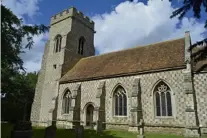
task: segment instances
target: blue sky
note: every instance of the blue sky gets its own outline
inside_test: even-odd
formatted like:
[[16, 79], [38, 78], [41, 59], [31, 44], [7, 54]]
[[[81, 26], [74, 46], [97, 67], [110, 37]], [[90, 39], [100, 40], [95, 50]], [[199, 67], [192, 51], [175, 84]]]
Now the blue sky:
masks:
[[[122, 0], [52, 0], [4, 0], [3, 3], [15, 13], [19, 17], [23, 18], [26, 24], [42, 24], [49, 25], [50, 17], [72, 6], [73, 6], [91, 18], [95, 23], [95, 29], [97, 33], [95, 35], [94, 45], [97, 53], [104, 53], [111, 52], [136, 46], [148, 44], [183, 37], [185, 31], [190, 31], [192, 40], [194, 42], [198, 41], [206, 37], [206, 31], [204, 28], [204, 22], [206, 18], [206, 13], [202, 12], [202, 18], [198, 20], [192, 17], [193, 13], [189, 12], [187, 16], [180, 21], [176, 18], [170, 19], [169, 17], [175, 9], [180, 5], [182, 0], [174, 0], [172, 4], [167, 0], [140, 0], [132, 3]], [[44, 45], [48, 38], [48, 34], [39, 35], [34, 37], [35, 44], [32, 50], [26, 50], [26, 53], [21, 55], [23, 59], [28, 72], [33, 71], [39, 71], [44, 49]], [[22, 44], [26, 44], [25, 40]]]
[[[49, 18], [47, 18], [57, 13], [72, 6], [76, 7], [78, 10], [82, 11], [86, 15], [90, 17], [95, 15], [96, 14], [102, 14], [107, 12], [111, 12], [114, 8], [115, 7], [122, 2], [125, 2], [126, 0], [82, 0], [61, 0], [57, 1], [53, 0], [51, 3], [51, 0], [42, 0], [38, 1], [38, 6], [39, 10], [37, 12], [39, 13], [32, 17], [30, 17], [26, 14], [23, 15], [23, 17], [27, 20], [25, 21], [29, 23], [40, 24], [45, 24], [45, 25], [49, 24]], [[182, 2], [179, 0], [175, 0], [172, 2], [172, 6], [177, 7], [182, 5]], [[204, 10], [202, 10], [201, 18], [202, 17], [199, 21], [203, 21], [205, 20], [204, 15]], [[193, 15], [192, 9], [187, 15], [189, 17]], [[139, 2], [143, 2], [145, 5], [147, 2], [147, 0], [139, 0]], [[18, 2], [23, 1], [21, 0], [14, 0]]]
[[38, 2], [39, 7], [38, 5], [39, 10], [38, 11], [39, 13], [35, 16], [32, 18], [27, 16], [29, 15], [25, 14], [24, 13], [24, 17], [28, 23], [38, 23], [49, 24], [49, 20], [51, 16], [65, 9], [67, 9], [72, 6], [74, 6], [75, 7], [86, 15], [90, 17], [96, 14], [101, 14], [106, 12], [110, 12], [115, 6], [124, 1], [124, 0], [84, 0], [61, 0], [57, 1], [53, 0], [51, 3], [51, 0], [42, 0]]

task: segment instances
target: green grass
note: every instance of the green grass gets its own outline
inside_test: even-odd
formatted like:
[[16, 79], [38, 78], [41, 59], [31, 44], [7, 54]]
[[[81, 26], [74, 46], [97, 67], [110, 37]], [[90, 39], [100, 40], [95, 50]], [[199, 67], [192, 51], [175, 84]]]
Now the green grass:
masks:
[[13, 127], [11, 124], [5, 123], [6, 124], [1, 124], [1, 138], [8, 138], [6, 137], [10, 138], [10, 134]]
[[[137, 134], [125, 131], [115, 130], [107, 130], [100, 134], [97, 134], [95, 131], [91, 130], [85, 130], [84, 133], [84, 138], [137, 138]], [[73, 130], [59, 129], [58, 129], [56, 134], [56, 138], [75, 138], [75, 133]], [[146, 138], [183, 138], [183, 136], [179, 136], [168, 134], [159, 134], [147, 133], [145, 134]], [[10, 138], [10, 133], [12, 129], [12, 125], [8, 124], [2, 124], [1, 126], [1, 130], [2, 138]], [[33, 128], [34, 132], [33, 133], [33, 138], [44, 138], [44, 128]]]

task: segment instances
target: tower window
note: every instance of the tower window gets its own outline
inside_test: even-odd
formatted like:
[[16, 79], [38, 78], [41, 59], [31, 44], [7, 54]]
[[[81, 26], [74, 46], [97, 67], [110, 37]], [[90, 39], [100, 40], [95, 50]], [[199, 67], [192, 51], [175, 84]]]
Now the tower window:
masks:
[[83, 55], [83, 50], [85, 42], [85, 41], [84, 37], [80, 37], [79, 41], [78, 50], [78, 54]]
[[55, 38], [55, 43], [54, 52], [56, 53], [61, 51], [61, 46], [62, 36], [61, 35], [57, 35]]
[[57, 66], [56, 65], [55, 63], [53, 66], [53, 67], [55, 70]]

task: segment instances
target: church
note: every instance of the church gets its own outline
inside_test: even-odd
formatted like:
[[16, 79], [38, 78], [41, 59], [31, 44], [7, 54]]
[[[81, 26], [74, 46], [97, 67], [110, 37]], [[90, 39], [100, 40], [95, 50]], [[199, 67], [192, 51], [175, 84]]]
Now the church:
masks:
[[157, 43], [144, 46], [139, 46], [132, 48], [95, 56], [94, 39], [94, 22], [75, 8], [72, 7], [51, 17], [49, 38], [45, 46], [44, 53], [36, 87], [34, 100], [32, 105], [31, 120], [33, 126], [46, 126], [51, 125], [54, 120], [57, 127], [72, 128], [78, 125], [82, 125], [86, 128], [119, 129], [123, 129], [129, 131], [138, 131], [139, 127], [143, 127], [145, 131], [158, 132], [174, 133], [187, 136], [198, 136], [200, 131], [207, 131], [207, 69], [205, 68], [198, 73], [197, 71], [202, 64], [194, 65], [189, 50], [191, 43], [190, 33], [186, 31], [182, 38]]

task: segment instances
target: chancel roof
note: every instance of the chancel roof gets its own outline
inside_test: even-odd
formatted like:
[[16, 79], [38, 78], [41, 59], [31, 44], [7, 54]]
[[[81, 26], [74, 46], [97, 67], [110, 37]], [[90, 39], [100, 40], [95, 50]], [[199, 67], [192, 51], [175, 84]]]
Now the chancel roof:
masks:
[[184, 60], [185, 46], [185, 41], [184, 37], [179, 39], [173, 40], [152, 44], [145, 46], [138, 46], [134, 48], [124, 50], [105, 54], [83, 58], [78, 61], [75, 66], [71, 69], [60, 79], [60, 83], [72, 82], [77, 81], [82, 81], [96, 79], [113, 77], [118, 76], [143, 73], [148, 72], [153, 72], [159, 70], [182, 68], [185, 66]]

